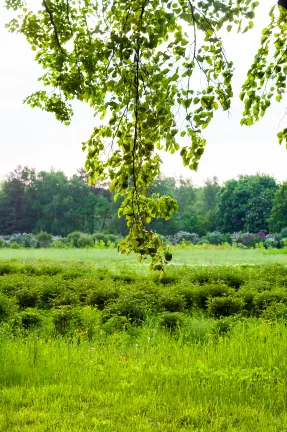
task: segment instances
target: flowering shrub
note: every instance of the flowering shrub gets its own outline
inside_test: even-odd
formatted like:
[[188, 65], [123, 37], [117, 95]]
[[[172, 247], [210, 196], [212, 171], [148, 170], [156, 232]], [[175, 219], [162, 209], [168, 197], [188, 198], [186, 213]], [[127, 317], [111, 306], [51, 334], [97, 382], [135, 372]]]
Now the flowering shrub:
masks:
[[37, 241], [33, 235], [32, 234], [22, 233], [16, 233], [18, 234], [8, 235], [2, 236], [2, 239], [8, 243], [8, 246], [10, 246], [14, 243], [18, 243], [17, 244], [26, 248], [32, 248], [36, 247], [37, 243]]
[[[180, 231], [173, 236], [161, 237], [163, 241], [183, 248], [188, 245], [196, 245], [198, 246], [207, 245], [211, 248], [215, 246], [227, 248], [231, 246], [244, 249], [249, 248], [275, 248], [280, 249], [287, 245], [287, 228], [284, 228], [280, 233], [270, 234], [266, 235], [263, 231], [256, 233], [248, 233], [236, 232], [232, 234], [217, 231], [211, 232], [202, 237], [197, 234], [184, 231]], [[103, 248], [116, 248], [121, 237], [117, 235], [101, 233], [95, 233], [91, 235], [79, 232], [73, 232], [66, 237], [56, 236], [43, 232], [36, 234], [19, 233], [11, 235], [4, 235], [0, 236], [0, 248], [8, 247], [13, 249], [42, 247], [63, 248], [84, 248], [88, 247]]]
[[236, 232], [232, 234], [231, 237], [232, 244], [236, 245], [238, 244], [242, 244], [242, 234], [238, 232]]
[[216, 245], [220, 245], [226, 242], [231, 243], [231, 238], [230, 234], [226, 234], [216, 231], [209, 233], [205, 236], [204, 235], [204, 239], [206, 239], [209, 244]]
[[259, 237], [261, 240], [262, 241], [264, 241], [266, 237], [266, 234], [263, 232], [261, 231], [256, 234], [258, 238]]
[[264, 244], [264, 246], [266, 249], [271, 248], [275, 248], [279, 249], [283, 247], [284, 247], [284, 242], [282, 239], [280, 234], [269, 234], [268, 236], [267, 234]]
[[266, 236], [264, 232], [260, 232], [256, 234], [248, 233], [243, 234], [241, 238], [241, 241], [243, 245], [248, 247], [249, 248], [255, 248], [257, 244], [261, 243], [265, 241]]
[[255, 247], [256, 243], [257, 243], [257, 239], [255, 234], [247, 233], [243, 235], [241, 239], [243, 245], [247, 246], [248, 247]]
[[194, 244], [194, 245], [198, 243], [200, 239], [197, 233], [191, 233], [183, 231], [179, 231], [178, 233], [171, 238], [171, 243], [174, 244], [178, 244], [182, 243], [183, 240], [185, 240], [186, 244]]

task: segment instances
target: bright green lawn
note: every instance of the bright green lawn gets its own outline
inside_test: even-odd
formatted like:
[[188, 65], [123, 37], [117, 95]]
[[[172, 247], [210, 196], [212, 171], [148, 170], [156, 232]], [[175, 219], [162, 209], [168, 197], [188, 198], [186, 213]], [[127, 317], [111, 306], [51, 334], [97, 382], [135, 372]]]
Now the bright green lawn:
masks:
[[199, 431], [204, 432], [282, 432], [287, 430], [287, 332], [284, 324], [271, 325], [253, 322], [245, 328], [238, 328], [228, 337], [210, 336], [210, 341], [203, 343], [185, 342], [148, 328], [143, 328], [137, 337], [125, 334], [116, 334], [105, 339], [100, 337], [93, 343], [84, 342], [79, 344], [57, 340], [41, 340], [31, 337], [26, 340], [13, 340], [4, 337], [0, 339], [0, 432], [32, 432], [57, 431], [74, 432], [87, 431], [110, 432], [140, 432], [144, 431], [173, 432]]
[[[62, 249], [24, 249], [20, 250], [6, 249], [0, 249], [0, 260], [15, 259], [19, 259], [23, 261], [40, 259], [45, 260], [70, 261], [81, 262], [89, 262], [99, 266], [105, 266], [112, 267], [126, 264], [133, 265], [140, 269], [136, 256], [119, 255], [115, 249]], [[229, 248], [231, 249], [177, 249], [173, 251], [173, 264], [201, 265], [213, 265], [236, 264], [249, 263], [247, 264], [283, 263], [287, 264], [287, 254], [269, 254], [265, 251], [260, 249], [254, 250], [255, 249], [243, 250]]]

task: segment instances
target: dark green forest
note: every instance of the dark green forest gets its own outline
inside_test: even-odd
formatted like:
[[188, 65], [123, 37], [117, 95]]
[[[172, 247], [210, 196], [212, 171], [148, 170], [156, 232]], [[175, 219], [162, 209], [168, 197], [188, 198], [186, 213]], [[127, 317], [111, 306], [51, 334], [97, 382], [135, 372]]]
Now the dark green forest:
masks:
[[[109, 191], [107, 184], [89, 185], [86, 172], [81, 169], [69, 179], [62, 171], [38, 172], [34, 169], [19, 166], [7, 176], [0, 186], [0, 235], [28, 232], [36, 233], [43, 231], [56, 235], [66, 236], [70, 233], [76, 231], [88, 233], [100, 232], [124, 236], [127, 232], [124, 218], [118, 218], [118, 210], [121, 204], [121, 199], [114, 200], [113, 194]], [[151, 223], [151, 227], [164, 236], [173, 235], [180, 231], [184, 231], [201, 235], [215, 231], [230, 233], [242, 231], [255, 233], [259, 231], [270, 232], [278, 232], [287, 225], [287, 184], [279, 185], [274, 178], [263, 174], [258, 174], [251, 176], [240, 176], [221, 185], [216, 177], [206, 180], [201, 187], [195, 186], [190, 179], [163, 177], [158, 177], [150, 189], [150, 193], [173, 196], [178, 202], [178, 210], [170, 220], [159, 219]]]

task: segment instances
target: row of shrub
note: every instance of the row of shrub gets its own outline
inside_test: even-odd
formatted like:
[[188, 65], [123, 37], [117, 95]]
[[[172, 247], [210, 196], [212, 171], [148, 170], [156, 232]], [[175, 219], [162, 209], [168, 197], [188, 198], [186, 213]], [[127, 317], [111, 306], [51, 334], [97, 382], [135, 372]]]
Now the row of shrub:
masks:
[[[113, 234], [95, 233], [93, 235], [77, 232], [73, 232], [66, 237], [56, 236], [45, 232], [41, 232], [37, 234], [18, 233], [18, 234], [0, 236], [0, 248], [8, 247], [16, 249], [19, 248], [42, 248], [49, 247], [61, 249], [66, 248], [115, 248], [122, 238]], [[271, 234], [267, 234], [263, 232], [253, 233], [233, 233], [233, 234], [217, 232], [212, 232], [202, 237], [195, 233], [191, 233], [183, 231], [178, 232], [176, 235], [163, 238], [167, 243], [174, 245], [179, 245], [183, 246], [188, 245], [227, 245], [242, 248], [254, 248], [258, 247], [267, 248], [275, 248], [280, 249], [287, 245], [287, 228], [285, 228], [279, 233]]]
[[11, 235], [4, 235], [0, 236], [0, 247], [4, 248], [6, 247], [14, 249], [25, 248], [43, 248], [50, 247], [59, 249], [68, 248], [111, 248], [115, 248], [122, 237], [111, 234], [97, 233], [90, 235], [78, 232], [74, 232], [65, 237], [57, 236], [44, 232], [40, 232], [36, 234], [19, 233]]
[[165, 322], [167, 327], [171, 327], [186, 317], [200, 313], [207, 317], [219, 319], [236, 315], [243, 317], [255, 317], [273, 320], [279, 318], [287, 319], [287, 268], [281, 265], [218, 267], [170, 268], [164, 278], [160, 279], [158, 275], [151, 274], [141, 275], [133, 271], [114, 273], [106, 269], [96, 269], [92, 267], [63, 265], [25, 265], [4, 263], [0, 265], [0, 325], [20, 323], [25, 327], [41, 324], [43, 317], [53, 317], [55, 326], [60, 328], [63, 333], [72, 323], [74, 328], [77, 318], [81, 322], [80, 316], [85, 308], [95, 311], [102, 326], [109, 327], [115, 322], [133, 326], [143, 325], [152, 315]]
[[209, 233], [201, 238], [197, 233], [192, 233], [181, 231], [171, 237], [167, 237], [166, 241], [174, 245], [183, 245], [187, 244], [200, 245], [221, 245], [225, 244], [236, 247], [245, 248], [250, 248], [263, 247], [267, 249], [270, 248], [275, 248], [280, 249], [287, 245], [287, 228], [284, 228], [280, 233], [270, 234], [266, 234], [265, 232], [251, 233], [244, 233], [240, 232], [231, 234], [218, 232], [217, 231]]

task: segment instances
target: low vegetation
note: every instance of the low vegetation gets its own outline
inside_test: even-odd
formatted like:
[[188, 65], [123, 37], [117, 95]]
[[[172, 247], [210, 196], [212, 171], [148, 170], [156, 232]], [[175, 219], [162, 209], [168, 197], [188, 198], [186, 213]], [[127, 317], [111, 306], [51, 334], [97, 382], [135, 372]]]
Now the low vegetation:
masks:
[[0, 414], [0, 430], [4, 432], [52, 430], [59, 431], [80, 431], [93, 430], [102, 432], [147, 431], [254, 431], [262, 432], [285, 430], [287, 426], [286, 408], [287, 340], [286, 326], [287, 312], [287, 267], [281, 264], [225, 266], [168, 267], [165, 277], [160, 279], [158, 274], [125, 266], [97, 268], [93, 265], [71, 263], [0, 261], [0, 383], [1, 389]]
[[185, 432], [196, 431], [223, 432], [271, 432], [287, 430], [286, 406], [287, 344], [286, 328], [284, 320], [271, 324], [262, 320], [250, 320], [246, 323], [241, 322], [229, 332], [222, 335], [212, 330], [213, 323], [207, 320], [190, 318], [185, 330], [172, 335], [168, 331], [162, 330], [150, 323], [133, 332], [129, 329], [111, 334], [98, 332], [92, 343], [87, 341], [79, 343], [76, 336], [68, 341], [62, 338], [38, 338], [35, 333], [24, 338], [7, 336], [1, 332], [0, 346], [1, 386], [1, 402], [0, 429], [4, 432], [35, 432], [47, 430], [77, 432], [81, 431], [118, 432], [134, 431]]
[[209, 319], [229, 319], [230, 326], [234, 321], [234, 316], [244, 320], [251, 317], [271, 320], [287, 316], [287, 267], [279, 264], [261, 266], [215, 267], [184, 267], [170, 268], [164, 277], [160, 278], [157, 274], [141, 274], [127, 268], [121, 271], [109, 271], [105, 269], [77, 265], [43, 264], [38, 265], [3, 262], [0, 266], [0, 320], [2, 325], [8, 325], [12, 333], [36, 327], [40, 333], [47, 336], [72, 335], [76, 332], [84, 339], [92, 340], [95, 332], [104, 330], [110, 332], [121, 330], [130, 327], [143, 326], [151, 319], [160, 326], [171, 328], [184, 327], [190, 318], [198, 314]]
[[[55, 236], [46, 232], [40, 232], [36, 234], [19, 233], [10, 235], [4, 235], [0, 236], [0, 248], [9, 248], [13, 249], [30, 248], [43, 248], [66, 249], [72, 248], [87, 249], [94, 248], [99, 249], [108, 248], [110, 249], [117, 248], [123, 237], [117, 235], [101, 233], [88, 234], [79, 232], [74, 232], [67, 235], [67, 237]], [[252, 248], [281, 249], [287, 246], [287, 228], [283, 228], [280, 233], [270, 234], [259, 232], [255, 234], [249, 233], [222, 233], [217, 231], [208, 233], [201, 237], [197, 234], [184, 231], [180, 231], [173, 236], [161, 237], [168, 246], [178, 246], [182, 247], [195, 245], [199, 247], [208, 245], [215, 246], [221, 246], [245, 249]]]

